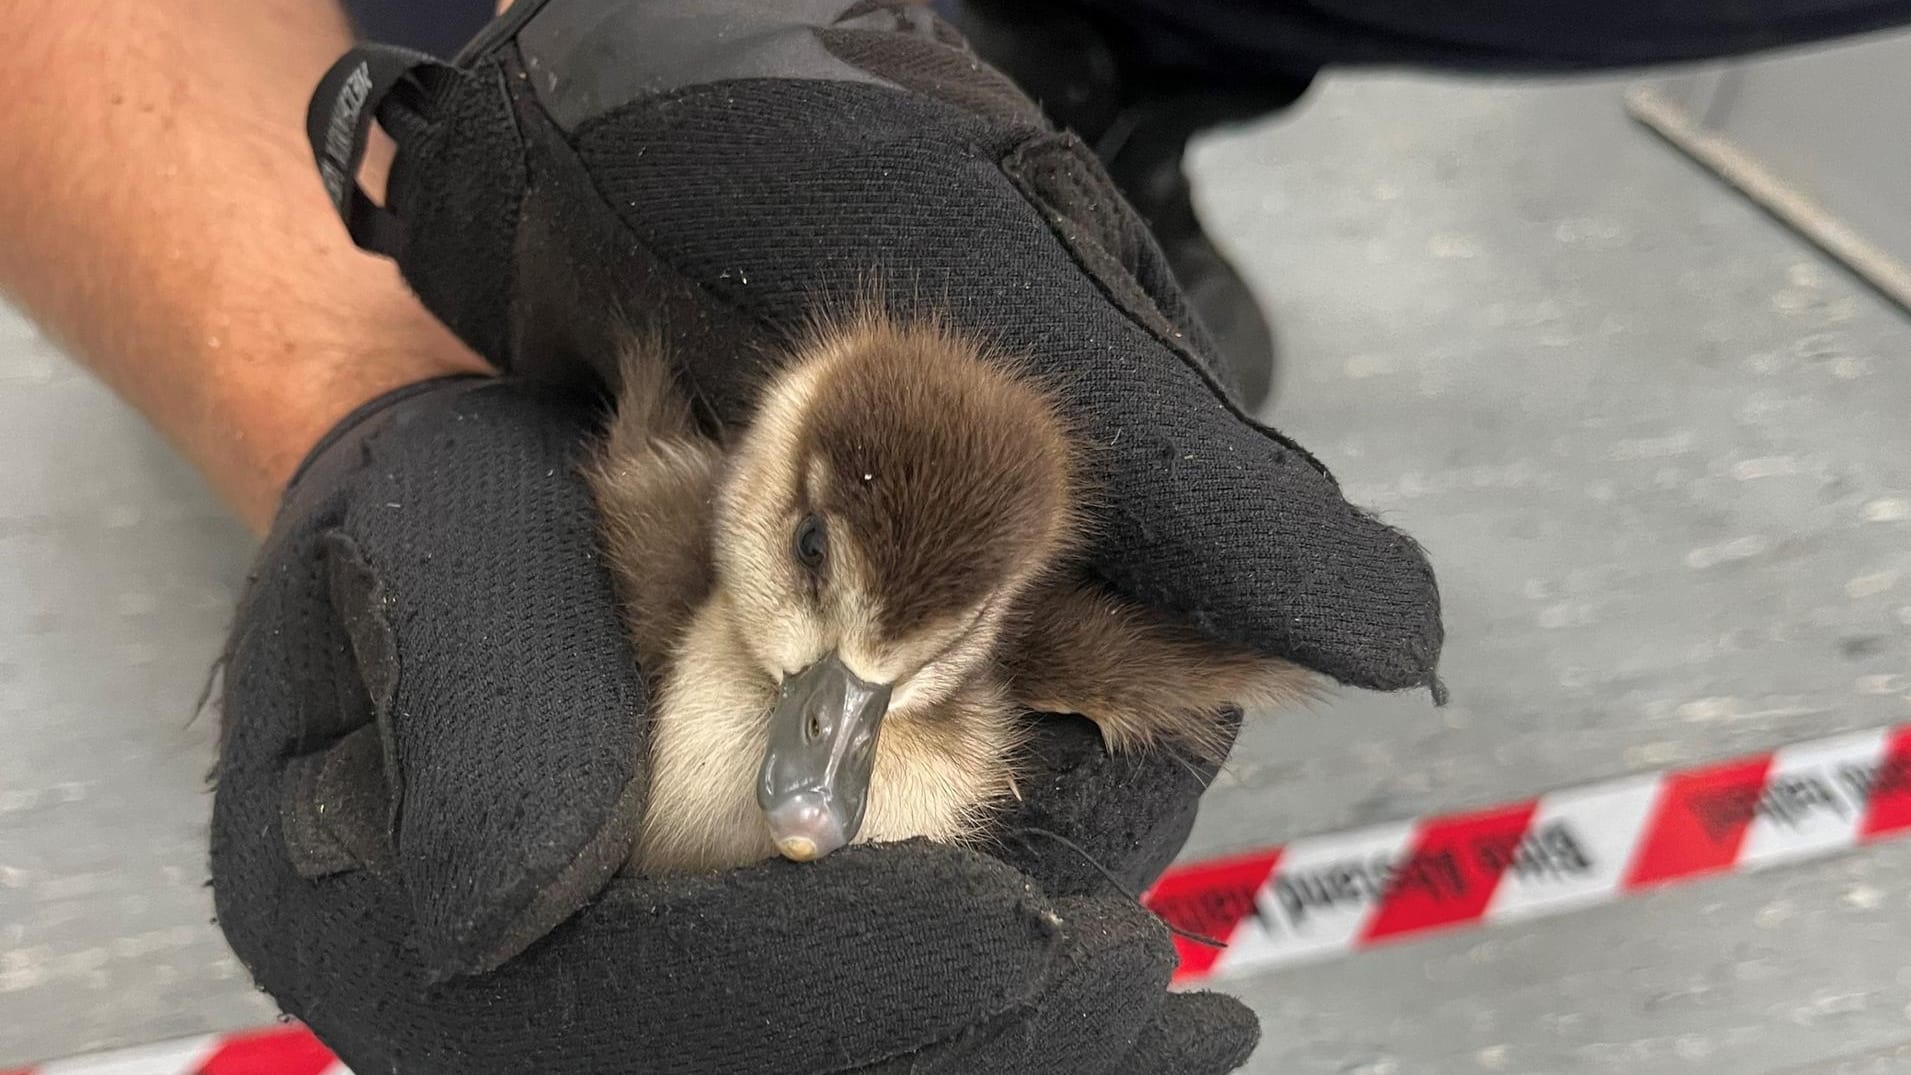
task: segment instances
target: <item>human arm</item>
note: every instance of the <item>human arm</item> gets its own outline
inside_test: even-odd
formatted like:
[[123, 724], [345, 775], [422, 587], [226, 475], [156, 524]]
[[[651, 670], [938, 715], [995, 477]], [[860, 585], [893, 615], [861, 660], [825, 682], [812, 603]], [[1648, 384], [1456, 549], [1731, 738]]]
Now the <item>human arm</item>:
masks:
[[215, 0], [18, 0], [9, 7], [10, 61], [0, 67], [0, 140], [9, 164], [0, 171], [0, 291], [20, 304], [48, 333], [152, 422], [194, 464], [249, 528], [262, 533], [293, 470], [321, 435], [355, 407], [395, 387], [436, 376], [489, 368], [418, 303], [389, 262], [358, 251], [330, 213], [300, 126], [313, 81], [352, 40], [344, 16], [331, 0], [266, 0], [238, 5]]

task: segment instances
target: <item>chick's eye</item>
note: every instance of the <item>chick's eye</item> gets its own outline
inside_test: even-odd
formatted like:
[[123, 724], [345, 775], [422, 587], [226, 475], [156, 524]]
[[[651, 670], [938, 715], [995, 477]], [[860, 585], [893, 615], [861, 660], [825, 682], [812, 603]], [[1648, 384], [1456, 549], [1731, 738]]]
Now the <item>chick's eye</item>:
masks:
[[798, 562], [812, 572], [821, 570], [827, 554], [827, 533], [822, 520], [812, 513], [801, 520], [794, 533], [793, 552]]

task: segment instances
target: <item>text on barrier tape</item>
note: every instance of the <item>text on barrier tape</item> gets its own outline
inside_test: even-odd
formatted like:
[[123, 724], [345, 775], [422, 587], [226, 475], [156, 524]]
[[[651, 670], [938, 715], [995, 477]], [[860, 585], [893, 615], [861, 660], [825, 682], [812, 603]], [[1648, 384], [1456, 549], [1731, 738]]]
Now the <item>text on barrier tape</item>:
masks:
[[1144, 896], [1145, 904], [1178, 929], [1224, 942], [1224, 949], [1176, 936], [1181, 961], [1176, 980], [1184, 982], [1337, 955], [1434, 931], [1562, 911], [1720, 872], [1740, 871], [1829, 854], [1911, 829], [1911, 724], [1785, 747], [1768, 754], [1687, 770], [1624, 778], [1478, 812], [1381, 825], [1230, 857], [1172, 867]]

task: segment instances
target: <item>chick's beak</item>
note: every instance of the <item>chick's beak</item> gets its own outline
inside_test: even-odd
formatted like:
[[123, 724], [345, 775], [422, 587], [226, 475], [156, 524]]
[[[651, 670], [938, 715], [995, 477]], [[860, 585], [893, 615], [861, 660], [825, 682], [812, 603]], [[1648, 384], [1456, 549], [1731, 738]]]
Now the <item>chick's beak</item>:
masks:
[[782, 681], [778, 702], [770, 718], [768, 745], [760, 772], [758, 799], [779, 852], [792, 860], [807, 861], [822, 857], [854, 840], [863, 820], [878, 734], [891, 697], [891, 686], [863, 681], [833, 654]]

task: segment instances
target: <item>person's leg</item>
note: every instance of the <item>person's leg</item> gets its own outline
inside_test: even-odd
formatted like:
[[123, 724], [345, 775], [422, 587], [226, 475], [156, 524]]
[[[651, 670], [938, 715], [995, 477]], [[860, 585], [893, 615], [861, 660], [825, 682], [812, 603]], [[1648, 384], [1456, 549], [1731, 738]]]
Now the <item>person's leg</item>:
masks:
[[1032, 0], [935, 0], [936, 11], [960, 30], [978, 54], [1017, 82], [1057, 125], [1073, 130], [1096, 150], [1120, 189], [1150, 227], [1193, 306], [1216, 343], [1232, 384], [1244, 405], [1258, 409], [1271, 394], [1275, 359], [1273, 333], [1247, 285], [1206, 236], [1197, 218], [1181, 159], [1191, 134], [1217, 124], [1253, 118], [1288, 106], [1306, 90], [1311, 77], [1275, 74], [1225, 85], [1196, 69], [1167, 67], [1125, 28], [1073, 3]]
[[1329, 66], [1394, 66], [1479, 72], [1543, 74], [1644, 66], [1746, 53], [1911, 24], [1910, 0], [1222, 0], [932, 0], [939, 13], [963, 30], [983, 57], [1018, 81], [1056, 121], [1094, 144], [1126, 195], [1148, 220], [1251, 405], [1262, 403], [1272, 379], [1272, 335], [1248, 288], [1205, 236], [1195, 216], [1181, 163], [1186, 140], [1206, 127], [1276, 111], [1296, 101], [1318, 71]]
[[1911, 24], [1910, 0], [1501, 0], [1029, 0], [1087, 12], [1137, 49], [1149, 66], [1221, 85], [1251, 84], [1263, 78], [1309, 74], [1327, 66], [1386, 65], [1497, 73], [1549, 73], [1637, 67], [1740, 55]]

